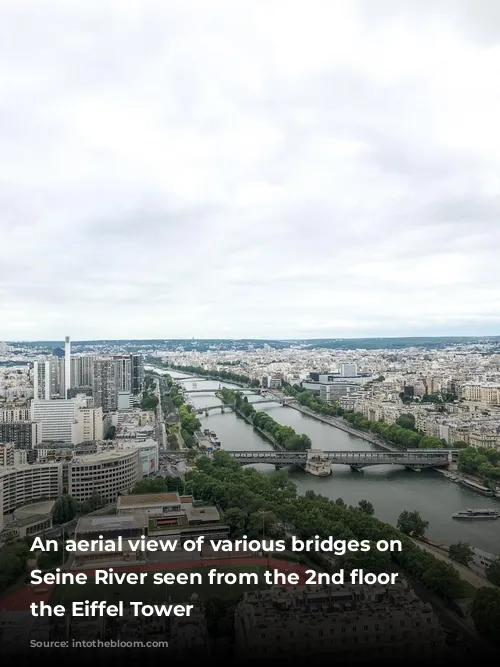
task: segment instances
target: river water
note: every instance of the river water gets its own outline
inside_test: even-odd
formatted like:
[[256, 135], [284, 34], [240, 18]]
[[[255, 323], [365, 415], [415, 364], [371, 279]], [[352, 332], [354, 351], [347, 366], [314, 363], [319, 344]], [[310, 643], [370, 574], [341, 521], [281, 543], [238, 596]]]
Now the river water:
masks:
[[[367, 468], [361, 473], [352, 472], [348, 466], [332, 466], [333, 475], [325, 478], [315, 477], [297, 468], [292, 468], [289, 473], [301, 494], [310, 489], [332, 499], [343, 498], [347, 504], [355, 505], [363, 498], [371, 502], [375, 509], [375, 516], [395, 526], [399, 514], [404, 510], [418, 510], [423, 518], [429, 521], [427, 537], [442, 544], [451, 544], [460, 541], [466, 542], [489, 553], [500, 554], [500, 520], [460, 521], [452, 519], [451, 514], [465, 508], [494, 507], [500, 511], [500, 500], [487, 498], [447, 480], [435, 471], [412, 472], [397, 466], [379, 466]], [[288, 407], [263, 403], [258, 409], [266, 411], [279, 423], [291, 426], [298, 434], [305, 433], [310, 437], [313, 447], [329, 450], [375, 450], [374, 446], [337, 428], [316, 420]], [[202, 426], [216, 432], [223, 449], [234, 450], [263, 450], [272, 448], [251, 426], [231, 412], [221, 413], [212, 410], [209, 417], [199, 415]], [[190, 395], [194, 405], [198, 408], [219, 403], [213, 393]], [[196, 388], [212, 391], [220, 386], [220, 382], [204, 381], [199, 379]], [[273, 466], [259, 465], [261, 471], [274, 470]], [[188, 390], [193, 388], [191, 380], [182, 383]], [[170, 373], [175, 378], [186, 377], [178, 373]], [[222, 386], [237, 388], [225, 381]], [[250, 401], [261, 398], [249, 396]]]

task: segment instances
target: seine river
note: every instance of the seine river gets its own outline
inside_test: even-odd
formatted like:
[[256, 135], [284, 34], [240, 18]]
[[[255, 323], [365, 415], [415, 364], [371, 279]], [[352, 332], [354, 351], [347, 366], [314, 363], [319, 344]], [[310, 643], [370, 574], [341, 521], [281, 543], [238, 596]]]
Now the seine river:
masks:
[[[494, 507], [500, 511], [500, 500], [487, 498], [449, 481], [434, 471], [411, 472], [397, 466], [379, 466], [365, 469], [363, 473], [356, 473], [346, 466], [332, 466], [332, 476], [324, 478], [315, 477], [297, 468], [291, 468], [290, 474], [302, 494], [310, 489], [332, 499], [343, 498], [347, 504], [356, 505], [360, 499], [367, 499], [374, 505], [376, 517], [395, 525], [402, 510], [418, 510], [429, 523], [427, 534], [429, 538], [443, 544], [450, 544], [460, 541], [467, 542], [489, 553], [500, 554], [500, 521], [458, 521], [452, 519], [451, 514], [461, 509], [472, 508]], [[290, 426], [299, 434], [304, 433], [310, 437], [313, 447], [330, 450], [367, 450], [376, 448], [368, 443], [339, 429], [306, 416], [295, 410], [277, 405], [264, 403], [258, 408], [267, 412], [278, 422]], [[212, 410], [209, 417], [201, 416], [202, 428], [209, 428], [217, 433], [223, 449], [234, 450], [262, 450], [272, 448], [250, 425], [231, 412], [221, 413]], [[218, 404], [219, 400], [212, 394], [191, 394], [192, 403], [198, 407]], [[196, 389], [214, 390], [220, 386], [218, 382], [200, 380]], [[274, 470], [273, 466], [259, 465], [259, 470]], [[183, 382], [187, 390], [192, 389], [192, 382]], [[175, 378], [185, 377], [178, 373], [170, 373]], [[224, 387], [235, 387], [229, 383], [222, 383]]]

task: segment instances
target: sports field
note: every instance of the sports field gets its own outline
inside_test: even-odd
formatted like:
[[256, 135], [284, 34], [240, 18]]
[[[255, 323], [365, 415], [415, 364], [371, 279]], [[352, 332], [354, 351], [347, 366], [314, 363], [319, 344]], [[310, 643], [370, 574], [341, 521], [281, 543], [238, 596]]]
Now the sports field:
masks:
[[[141, 601], [146, 603], [163, 602], [168, 598], [173, 602], [187, 602], [194, 592], [203, 600], [214, 597], [226, 598], [231, 597], [239, 597], [244, 591], [266, 587], [263, 574], [267, 569], [265, 565], [247, 565], [223, 567], [211, 565], [202, 567], [171, 570], [177, 575], [182, 572], [188, 575], [199, 573], [202, 578], [202, 584], [196, 583], [155, 584], [153, 580], [154, 571], [148, 571], [144, 584], [96, 584], [89, 573], [88, 583], [81, 585], [60, 585], [55, 587], [50, 598], [50, 605], [61, 604], [67, 606], [75, 601], [83, 601], [88, 600], [105, 601], [112, 604], [122, 601], [126, 604], [132, 601]], [[257, 575], [258, 585], [238, 584], [209, 584], [208, 573], [213, 567], [220, 573], [231, 573], [237, 576], [241, 573], [253, 573]]]

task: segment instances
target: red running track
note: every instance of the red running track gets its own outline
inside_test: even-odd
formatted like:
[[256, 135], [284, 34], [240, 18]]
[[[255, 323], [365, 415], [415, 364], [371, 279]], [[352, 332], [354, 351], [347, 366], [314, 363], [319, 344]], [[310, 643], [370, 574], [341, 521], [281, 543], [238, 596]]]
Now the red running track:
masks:
[[[280, 560], [253, 557], [252, 558], [216, 559], [170, 563], [154, 563], [132, 566], [114, 567], [113, 570], [117, 572], [130, 571], [155, 571], [183, 569], [223, 567], [231, 567], [245, 565], [267, 565], [271, 568], [284, 573], [296, 573], [300, 576], [298, 585], [305, 586], [305, 577], [306, 567]], [[38, 590], [27, 583], [0, 600], [0, 611], [29, 611], [31, 603], [48, 602], [56, 585], [39, 586]], [[105, 568], [93, 568], [95, 569], [78, 570], [70, 571], [74, 573], [82, 572], [90, 576], [97, 569], [107, 569]]]

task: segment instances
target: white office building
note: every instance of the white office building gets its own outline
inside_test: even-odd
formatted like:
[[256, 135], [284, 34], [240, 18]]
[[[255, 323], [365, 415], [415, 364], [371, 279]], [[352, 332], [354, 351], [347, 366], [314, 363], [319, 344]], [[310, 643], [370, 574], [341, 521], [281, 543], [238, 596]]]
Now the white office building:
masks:
[[76, 417], [77, 402], [73, 399], [43, 400], [37, 400], [33, 399], [31, 406], [31, 412], [32, 420], [40, 422], [42, 426], [42, 437], [43, 441], [55, 441], [68, 443], [72, 442], [73, 427]]

